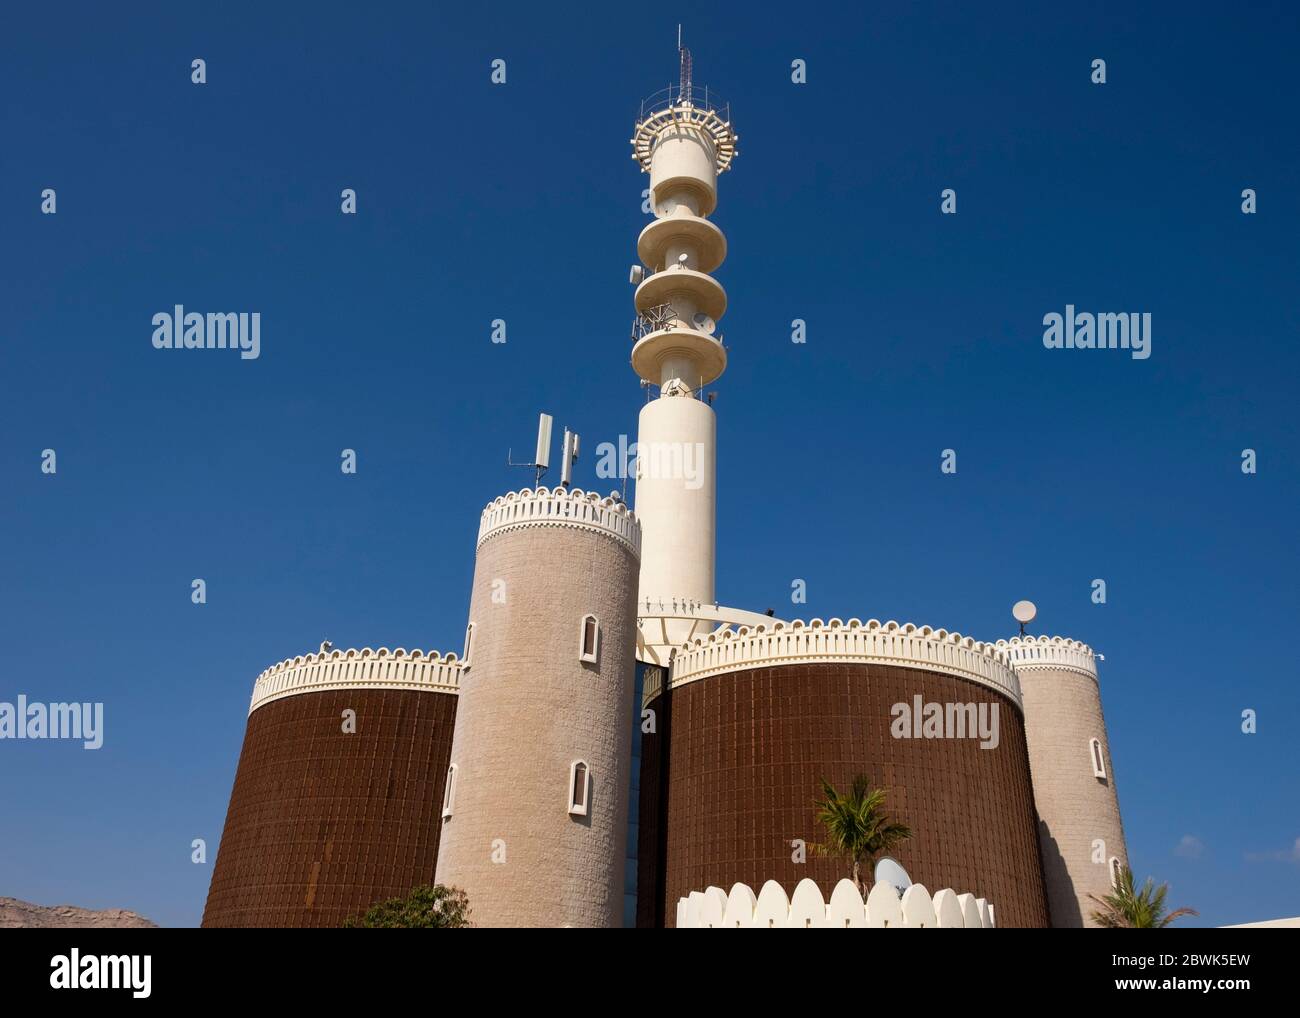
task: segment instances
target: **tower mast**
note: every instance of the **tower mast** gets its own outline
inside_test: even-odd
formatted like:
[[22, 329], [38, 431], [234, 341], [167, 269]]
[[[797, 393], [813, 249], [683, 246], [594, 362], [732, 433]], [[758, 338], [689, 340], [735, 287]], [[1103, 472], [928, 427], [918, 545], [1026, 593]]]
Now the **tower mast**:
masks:
[[[726, 237], [708, 218], [717, 205], [717, 176], [728, 169], [737, 153], [729, 107], [706, 89], [694, 89], [691, 52], [681, 44], [679, 25], [679, 83], [643, 101], [631, 142], [634, 158], [649, 175], [653, 220], [640, 234], [636, 250], [645, 268], [635, 294], [637, 316], [633, 325], [631, 366], [657, 397], [644, 405], [639, 418], [636, 512], [644, 531], [638, 602], [640, 606], [688, 602], [715, 604], [716, 497], [715, 492], [716, 421], [703, 389], [723, 374], [728, 356], [715, 326], [726, 310], [726, 291], [711, 275], [726, 258]], [[645, 643], [642, 658], [666, 664], [671, 649], [688, 638], [692, 622], [669, 622], [654, 643]]]

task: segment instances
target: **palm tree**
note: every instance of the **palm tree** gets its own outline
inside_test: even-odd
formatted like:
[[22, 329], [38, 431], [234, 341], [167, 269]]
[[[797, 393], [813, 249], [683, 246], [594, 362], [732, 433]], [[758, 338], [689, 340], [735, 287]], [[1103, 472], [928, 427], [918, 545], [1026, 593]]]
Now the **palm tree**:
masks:
[[816, 853], [840, 858], [851, 863], [851, 877], [860, 894], [865, 892], [860, 870], [863, 864], [872, 864], [878, 854], [889, 852], [913, 835], [910, 828], [891, 819], [883, 810], [886, 793], [883, 789], [873, 788], [867, 775], [859, 774], [854, 778], [850, 793], [842, 795], [825, 779], [821, 779], [824, 799], [815, 801], [818, 822], [826, 829], [826, 843], [811, 846]]
[[1127, 867], [1122, 867], [1112, 892], [1103, 896], [1088, 895], [1101, 907], [1090, 912], [1090, 919], [1102, 928], [1164, 928], [1180, 917], [1199, 915], [1194, 909], [1180, 908], [1166, 914], [1165, 900], [1168, 890], [1167, 883], [1155, 888], [1153, 879], [1148, 877], [1141, 888], [1135, 891], [1133, 872]]

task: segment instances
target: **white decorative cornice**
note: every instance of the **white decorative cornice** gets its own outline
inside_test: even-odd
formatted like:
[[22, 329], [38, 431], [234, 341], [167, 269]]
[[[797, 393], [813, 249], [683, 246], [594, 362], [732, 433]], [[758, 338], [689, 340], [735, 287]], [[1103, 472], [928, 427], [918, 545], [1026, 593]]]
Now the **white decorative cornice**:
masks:
[[477, 544], [481, 546], [487, 540], [499, 534], [527, 527], [542, 526], [563, 526], [600, 533], [619, 541], [639, 559], [640, 553], [641, 530], [633, 512], [619, 500], [579, 489], [549, 488], [540, 486], [500, 496], [487, 505], [482, 514]]
[[328, 650], [284, 660], [262, 672], [255, 681], [249, 713], [268, 703], [297, 694], [335, 690], [366, 689], [405, 689], [458, 694], [462, 664], [454, 652], [443, 656], [433, 652], [365, 648], [360, 650]]
[[1062, 637], [1034, 636], [1018, 636], [1010, 639], [997, 641], [996, 646], [1004, 652], [1017, 672], [1040, 669], [1050, 669], [1071, 671], [1097, 679], [1096, 656], [1091, 648], [1082, 642]]
[[681, 647], [673, 658], [671, 688], [719, 673], [784, 665], [835, 662], [882, 664], [913, 668], [956, 676], [994, 689], [1021, 705], [1020, 685], [1006, 653], [993, 645], [955, 633], [907, 624], [851, 619], [846, 623], [837, 618], [825, 623], [819, 619], [732, 629], [727, 626]]

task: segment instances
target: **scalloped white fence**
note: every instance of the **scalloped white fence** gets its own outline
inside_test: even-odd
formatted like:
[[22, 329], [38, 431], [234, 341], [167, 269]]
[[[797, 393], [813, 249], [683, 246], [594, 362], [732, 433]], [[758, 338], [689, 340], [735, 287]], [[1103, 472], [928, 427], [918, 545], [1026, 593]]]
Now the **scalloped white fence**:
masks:
[[901, 896], [893, 886], [880, 881], [873, 886], [865, 902], [852, 881], [843, 878], [836, 886], [827, 904], [813, 879], [801, 879], [790, 898], [776, 881], [766, 881], [757, 896], [747, 884], [733, 884], [730, 894], [715, 886], [679, 899], [677, 906], [677, 928], [994, 928], [994, 908], [985, 899], [943, 888], [932, 896], [923, 885], [913, 884]]

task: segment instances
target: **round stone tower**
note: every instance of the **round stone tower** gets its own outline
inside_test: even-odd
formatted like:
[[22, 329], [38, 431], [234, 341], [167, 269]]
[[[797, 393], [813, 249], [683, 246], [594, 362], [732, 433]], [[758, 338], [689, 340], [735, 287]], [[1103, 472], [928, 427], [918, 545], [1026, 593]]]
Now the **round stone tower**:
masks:
[[581, 491], [540, 487], [497, 498], [482, 512], [456, 723], [442, 809], [443, 825], [437, 869], [437, 881], [466, 890], [475, 925], [621, 927], [630, 780], [632, 698], [637, 635], [635, 604], [641, 537], [637, 520], [620, 501]]
[[[656, 397], [645, 404], [639, 416], [636, 498], [637, 515], [644, 530], [645, 547], [638, 600], [655, 605], [681, 600], [705, 603], [715, 602], [715, 528], [716, 421], [703, 388], [723, 375], [728, 357], [716, 325], [726, 309], [726, 291], [712, 275], [726, 257], [726, 240], [720, 229], [707, 219], [717, 205], [717, 176], [731, 167], [738, 139], [731, 126], [729, 108], [706, 88], [691, 83], [689, 51], [682, 49], [682, 82], [643, 102], [632, 140], [633, 157], [650, 177], [650, 202], [655, 219], [643, 229], [637, 243], [640, 282], [635, 293], [636, 318], [633, 329], [632, 367]], [[670, 649], [684, 642], [693, 632], [690, 621], [666, 623], [665, 631], [642, 647], [642, 658], [666, 665]]]
[[1006, 652], [1020, 679], [1031, 773], [1039, 825], [1039, 841], [1052, 925], [1061, 929], [1094, 926], [1087, 916], [1097, 906], [1088, 896], [1109, 893], [1118, 867], [1128, 865], [1128, 861], [1093, 651], [1083, 643], [1059, 637], [1023, 637], [997, 643]]

